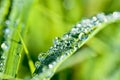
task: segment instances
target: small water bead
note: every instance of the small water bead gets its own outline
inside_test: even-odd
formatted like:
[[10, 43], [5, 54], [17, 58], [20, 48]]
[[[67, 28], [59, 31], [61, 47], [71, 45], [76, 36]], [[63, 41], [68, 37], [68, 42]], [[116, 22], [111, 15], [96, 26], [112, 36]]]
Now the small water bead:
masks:
[[69, 35], [69, 34], [68, 32], [67, 34], [63, 35], [62, 40], [65, 40], [73, 38]]
[[38, 69], [39, 68], [41, 64], [40, 61], [36, 61], [35, 63], [35, 67]]
[[77, 26], [75, 27], [81, 28], [83, 26], [79, 23], [75, 25]]
[[87, 27], [88, 28], [85, 28], [83, 32], [87, 34], [89, 34], [91, 31], [91, 29]]
[[9, 19], [8, 21], [7, 19], [5, 22], [6, 25], [9, 25], [10, 23]]
[[46, 57], [47, 55], [47, 53], [40, 53], [38, 56], [38, 60], [42, 62]]
[[49, 68], [53, 68], [55, 66], [53, 64], [49, 64], [48, 66]]
[[61, 43], [61, 39], [62, 38], [56, 37], [53, 42], [55, 45], [59, 45]]
[[108, 21], [106, 15], [103, 13], [101, 13], [97, 15], [98, 20], [101, 22], [107, 22]]
[[12, 32], [9, 28], [5, 28], [4, 31], [4, 36], [5, 38], [10, 37], [10, 36]]
[[79, 28], [72, 28], [71, 33], [75, 34], [78, 33], [79, 33]]
[[3, 61], [1, 59], [0, 62], [0, 67], [4, 65]]
[[83, 27], [87, 27], [91, 26], [91, 20], [89, 19], [84, 19], [84, 21], [83, 19], [81, 23]]
[[4, 54], [1, 56], [1, 60], [3, 60], [3, 62], [6, 58], [5, 54]]
[[47, 72], [45, 71], [49, 68], [46, 66], [45, 65], [42, 69], [43, 72]]
[[88, 37], [89, 36], [84, 33], [82, 31], [79, 35], [79, 40], [82, 41], [87, 39]]
[[57, 62], [58, 62], [64, 59], [66, 55], [65, 53], [64, 55], [60, 56], [57, 60]]
[[5, 42], [4, 41], [1, 45], [1, 48], [5, 51], [6, 49], [7, 51], [9, 47], [7, 43]]
[[92, 17], [91, 22], [92, 27], [95, 26], [99, 25], [100, 22], [98, 21], [97, 17]]
[[7, 27], [4, 31], [5, 34], [8, 35], [10, 34], [11, 30], [8, 28]]

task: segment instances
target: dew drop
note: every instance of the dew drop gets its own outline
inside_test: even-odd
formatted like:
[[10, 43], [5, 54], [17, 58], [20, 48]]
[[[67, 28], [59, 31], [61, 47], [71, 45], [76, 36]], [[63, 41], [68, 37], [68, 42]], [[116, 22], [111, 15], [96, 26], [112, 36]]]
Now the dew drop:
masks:
[[0, 62], [0, 67], [4, 65], [2, 64], [4, 63]]
[[79, 29], [77, 28], [72, 28], [71, 33], [74, 34], [79, 33]]
[[36, 61], [35, 63], [35, 67], [38, 69], [39, 68], [41, 63], [39, 62], [41, 61]]
[[93, 25], [91, 27], [95, 26], [99, 25], [99, 20], [98, 22], [97, 17], [92, 17], [91, 21], [91, 25]]
[[53, 68], [53, 65], [51, 64], [48, 65], [49, 68]]
[[41, 63], [45, 58], [47, 53], [40, 53], [38, 56], [38, 59]]
[[82, 23], [83, 27], [86, 27], [91, 26], [91, 20], [89, 19], [84, 19], [83, 21], [82, 19], [81, 25]]
[[8, 50], [9, 47], [7, 43], [5, 42], [4, 41], [1, 45], [1, 48], [4, 50]]
[[57, 45], [60, 44], [61, 40], [59, 37], [56, 37], [53, 42], [56, 46]]
[[120, 12], [114, 12], [113, 15], [114, 20], [115, 19], [119, 19], [120, 17]]
[[66, 55], [62, 55], [59, 59], [58, 60], [57, 58], [58, 62], [59, 62], [60, 59], [60, 61], [64, 59]]
[[80, 24], [78, 24], [75, 26], [79, 28], [83, 26], [79, 23]]
[[5, 34], [10, 34], [10, 30], [11, 29], [7, 28], [4, 30]]
[[63, 35], [62, 40], [66, 40], [71, 38], [72, 37], [68, 34], [64, 34], [66, 35]]
[[100, 22], [107, 22], [108, 21], [104, 13], [100, 13], [102, 14], [98, 14], [97, 17]]
[[5, 22], [6, 25], [9, 25], [10, 23], [9, 19], [8, 21], [7, 19]]
[[82, 41], [87, 39], [88, 35], [84, 34], [86, 33], [81, 32], [79, 35], [79, 40], [81, 40]]

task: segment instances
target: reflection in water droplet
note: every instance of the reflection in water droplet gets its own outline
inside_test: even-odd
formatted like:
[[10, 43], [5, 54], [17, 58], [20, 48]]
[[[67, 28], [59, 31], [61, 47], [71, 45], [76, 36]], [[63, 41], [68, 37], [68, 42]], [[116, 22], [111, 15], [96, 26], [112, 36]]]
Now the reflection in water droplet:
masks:
[[4, 50], [8, 50], [9, 47], [7, 43], [5, 42], [4, 41], [1, 45], [1, 48]]

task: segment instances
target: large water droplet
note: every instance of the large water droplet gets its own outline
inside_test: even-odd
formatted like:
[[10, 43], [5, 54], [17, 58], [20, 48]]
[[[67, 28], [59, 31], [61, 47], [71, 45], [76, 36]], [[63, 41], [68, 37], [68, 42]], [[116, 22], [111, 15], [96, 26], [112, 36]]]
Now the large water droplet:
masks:
[[7, 43], [5, 42], [4, 41], [1, 45], [1, 48], [4, 50], [8, 50], [9, 47]]
[[113, 18], [116, 19], [120, 19], [120, 12], [114, 12], [113, 14]]

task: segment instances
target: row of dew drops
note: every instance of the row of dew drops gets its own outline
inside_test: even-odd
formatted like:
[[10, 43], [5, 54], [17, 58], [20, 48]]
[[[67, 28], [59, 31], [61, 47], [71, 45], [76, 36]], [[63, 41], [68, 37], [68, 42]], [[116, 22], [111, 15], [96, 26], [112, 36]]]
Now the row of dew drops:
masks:
[[[8, 51], [10, 47], [10, 42], [9, 42], [11, 38], [13, 31], [13, 29], [7, 26], [10, 26], [10, 20], [6, 20], [4, 23], [3, 33], [3, 37], [1, 47], [2, 50], [0, 52], [0, 72], [3, 72], [4, 70], [5, 60], [7, 59], [5, 54], [2, 54]], [[17, 26], [18, 22], [17, 19], [15, 23], [14, 22], [14, 27]]]
[[[35, 64], [36, 68], [36, 72], [34, 73], [38, 74], [42, 75], [41, 76], [45, 74], [46, 74], [46, 77], [44, 78], [48, 78], [52, 76], [54, 72], [52, 71], [57, 64], [63, 60], [69, 55], [70, 55], [77, 50], [80, 46], [80, 44], [88, 38], [91, 32], [92, 33], [98, 26], [99, 28], [102, 23], [106, 23], [113, 22], [120, 19], [120, 12], [113, 12], [112, 14], [106, 15], [103, 13], [98, 14], [95, 16], [89, 19], [84, 19], [79, 23], [74, 26], [68, 33], [64, 34], [61, 38], [57, 37], [56, 38], [54, 41], [54, 45], [45, 53], [40, 53], [38, 57], [38, 62], [37, 60]], [[40, 74], [41, 72], [42, 74]]]

